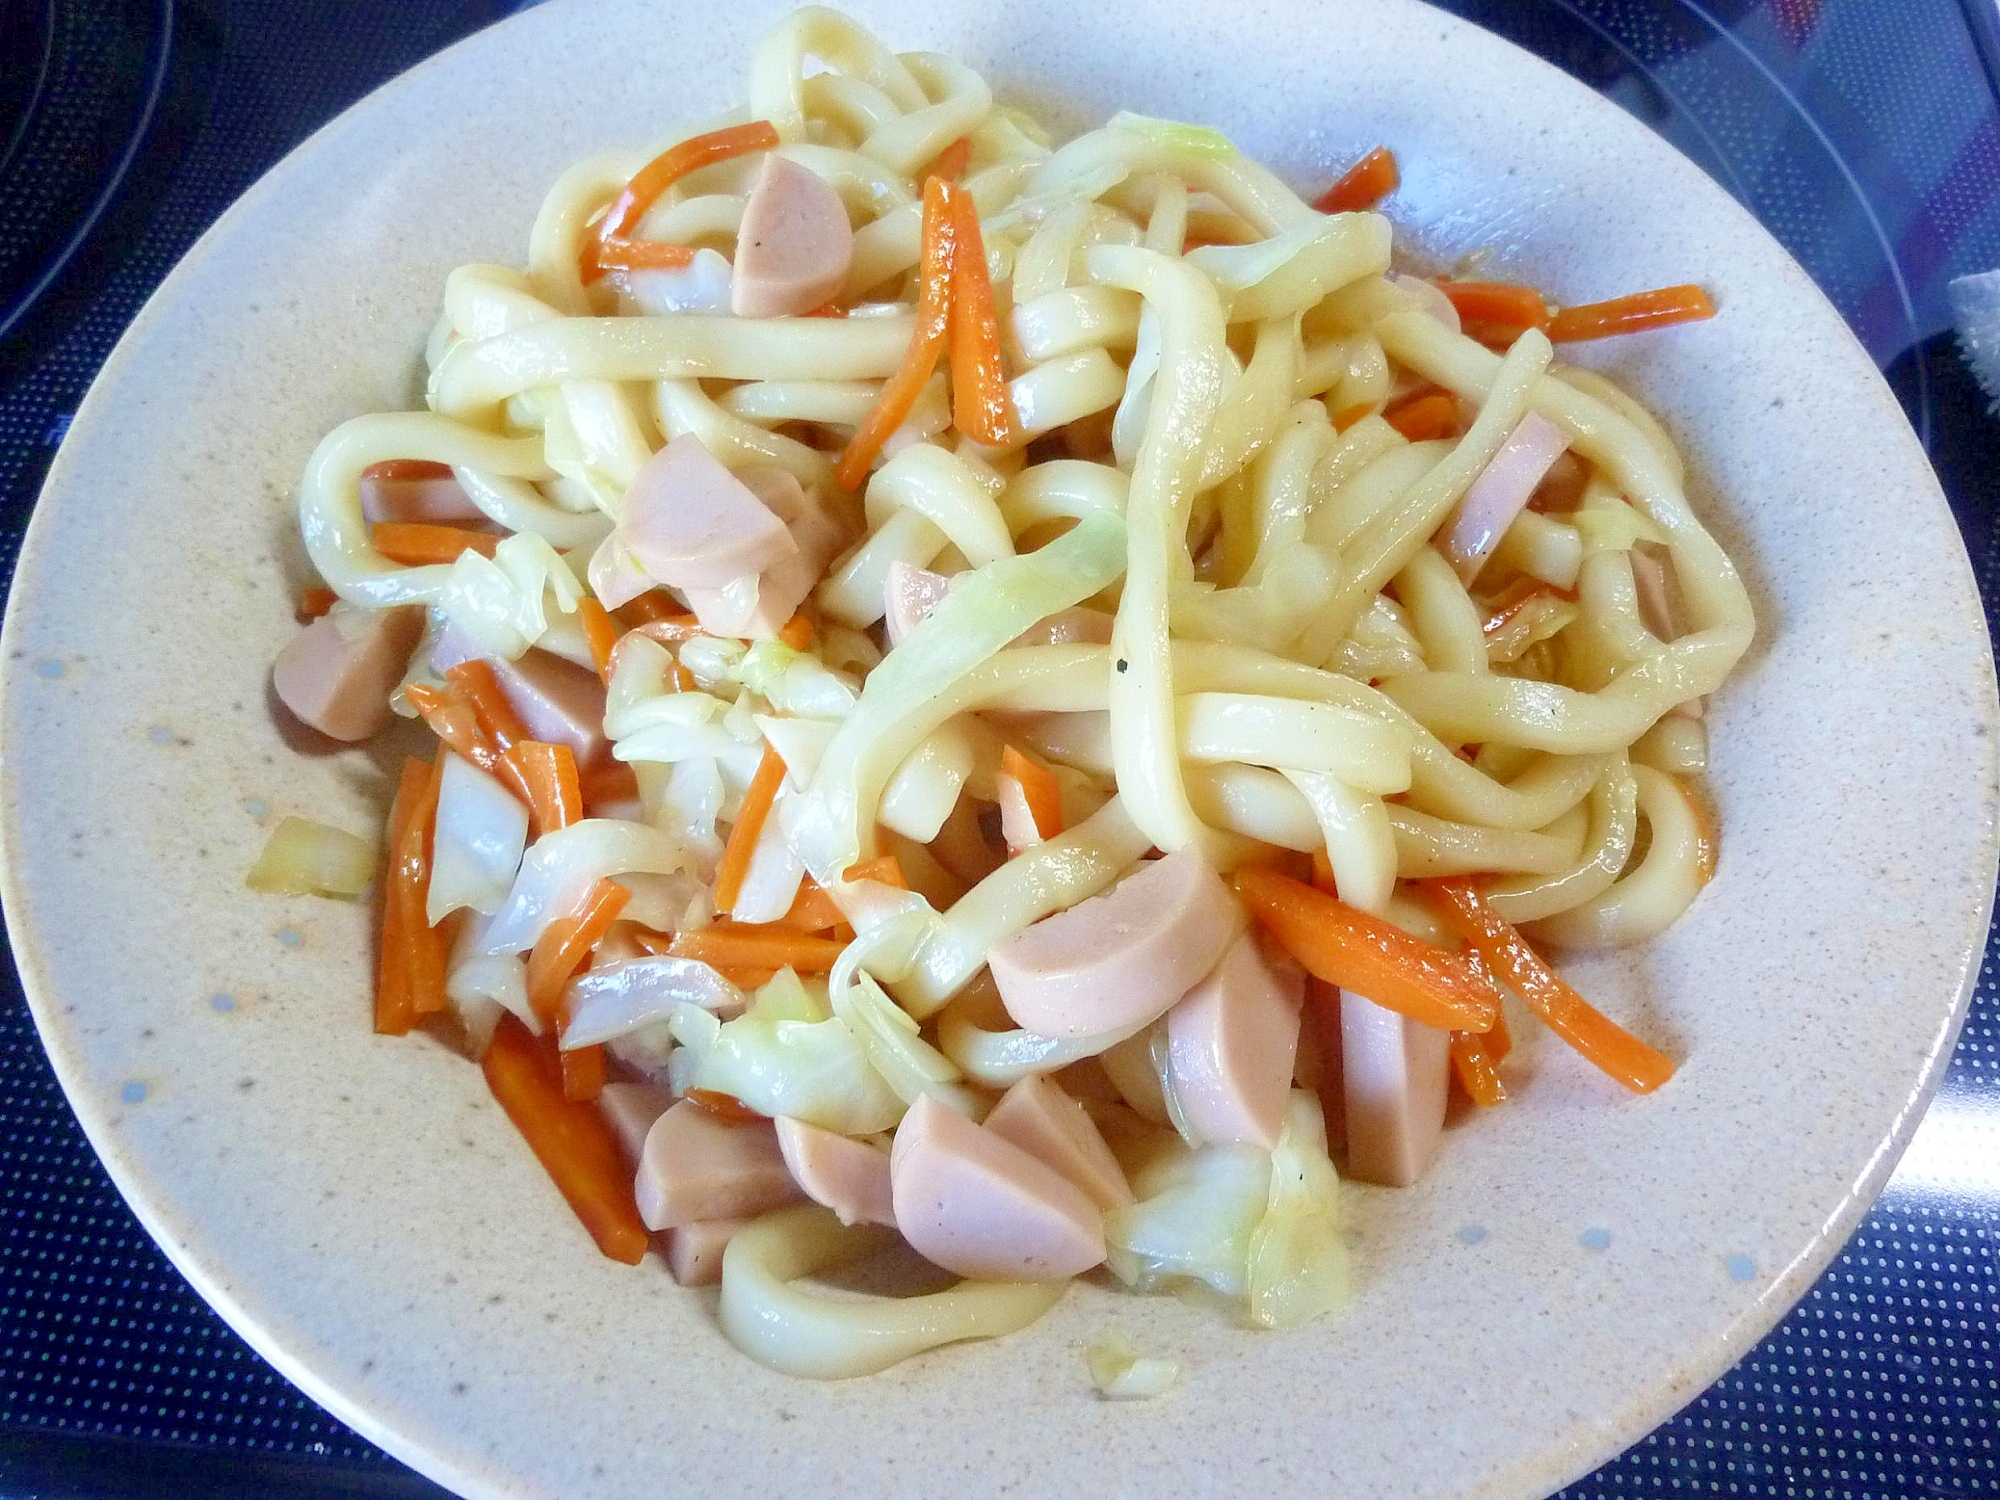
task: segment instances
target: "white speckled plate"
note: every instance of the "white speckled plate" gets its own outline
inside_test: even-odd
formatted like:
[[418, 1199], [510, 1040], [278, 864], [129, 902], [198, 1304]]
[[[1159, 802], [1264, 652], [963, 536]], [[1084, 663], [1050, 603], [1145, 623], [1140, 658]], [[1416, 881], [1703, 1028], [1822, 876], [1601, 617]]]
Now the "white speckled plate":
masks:
[[[1409, 0], [955, 4], [862, 0], [861, 14], [897, 47], [948, 50], [1075, 124], [1123, 107], [1214, 123], [1306, 185], [1380, 140], [1396, 145], [1408, 175], [1394, 212], [1437, 251], [1498, 243], [1506, 268], [1570, 301], [1691, 279], [1715, 289], [1720, 319], [1607, 347], [1600, 358], [1663, 414], [1690, 452], [1697, 501], [1752, 580], [1761, 637], [1713, 713], [1722, 873], [1681, 926], [1631, 959], [1577, 965], [1580, 983], [1686, 1062], [1662, 1096], [1625, 1098], [1552, 1044], [1530, 1040], [1518, 1102], [1460, 1127], [1420, 1191], [1351, 1191], [1360, 1293], [1350, 1315], [1284, 1336], [1237, 1331], [1210, 1310], [1083, 1286], [1025, 1336], [933, 1354], [871, 1380], [820, 1386], [777, 1378], [728, 1349], [703, 1297], [597, 1256], [466, 1064], [424, 1039], [379, 1039], [368, 1029], [366, 913], [354, 905], [253, 896], [241, 882], [272, 818], [294, 811], [369, 831], [386, 797], [382, 754], [302, 755], [273, 723], [264, 682], [302, 576], [288, 498], [314, 440], [349, 414], [406, 404], [445, 273], [464, 260], [518, 260], [543, 189], [569, 162], [605, 144], [635, 145], [738, 97], [752, 40], [783, 8], [774, 0], [710, 8], [609, 0], [538, 8], [427, 63], [328, 126], [243, 199], [174, 272], [106, 364], [51, 473], [9, 601], [1, 682], [6, 916], [41, 1031], [80, 1120], [136, 1213], [205, 1297], [311, 1396], [418, 1468], [472, 1495], [547, 1496], [842, 1492], [1531, 1495], [1585, 1472], [1674, 1411], [1766, 1331], [1840, 1245], [1908, 1139], [1957, 1032], [1994, 889], [1995, 691], [1984, 623], [1961, 544], [1921, 452], [1874, 369], [1808, 280], [1733, 202], [1637, 123], [1531, 56]], [[1188, 1367], [1160, 1401], [1112, 1407], [1091, 1398], [1076, 1345], [1112, 1329]]]

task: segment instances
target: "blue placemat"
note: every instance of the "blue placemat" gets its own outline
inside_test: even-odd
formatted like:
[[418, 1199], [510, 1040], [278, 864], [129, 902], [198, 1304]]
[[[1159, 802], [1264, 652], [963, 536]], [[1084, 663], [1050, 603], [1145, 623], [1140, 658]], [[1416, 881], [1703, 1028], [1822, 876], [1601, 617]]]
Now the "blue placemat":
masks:
[[[2000, 601], [2000, 432], [1952, 349], [1942, 288], [1951, 276], [2000, 267], [2000, 10], [1989, 0], [1463, 0], [1448, 7], [1545, 55], [1661, 131], [1753, 210], [1818, 280], [1888, 373], [1947, 486], [1993, 618]], [[200, 1301], [141, 1231], [99, 1168], [51, 1077], [9, 967], [0, 996], [0, 1496], [429, 1496], [441, 1493], [320, 1410], [260, 1360]], [[1842, 1256], [1772, 1336], [1730, 1374], [1629, 1452], [1564, 1493], [1578, 1500], [1615, 1496], [1879, 1497], [2000, 1496], [2000, 992], [1991, 945], [1972, 1013], [1946, 1082], [1895, 1179]], [[113, 209], [53, 303], [23, 323], [0, 360], [0, 568], [9, 572], [38, 485], [71, 411], [116, 337], [173, 262], [230, 201], [305, 134], [371, 87], [510, 7], [478, 0], [302, 7], [251, 0], [165, 5], [172, 59], [126, 203]], [[131, 28], [151, 8], [48, 0], [64, 24]]]

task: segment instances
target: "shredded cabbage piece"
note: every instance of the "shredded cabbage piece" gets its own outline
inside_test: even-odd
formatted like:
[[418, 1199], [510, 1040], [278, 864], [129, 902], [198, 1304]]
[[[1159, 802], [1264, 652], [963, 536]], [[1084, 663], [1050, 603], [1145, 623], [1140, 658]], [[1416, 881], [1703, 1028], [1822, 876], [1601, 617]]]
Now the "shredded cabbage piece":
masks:
[[1182, 1366], [1176, 1361], [1138, 1354], [1122, 1337], [1107, 1336], [1085, 1344], [1084, 1357], [1093, 1384], [1103, 1398], [1111, 1400], [1147, 1399], [1162, 1394], [1178, 1379]]
[[1268, 1328], [1295, 1327], [1342, 1306], [1349, 1295], [1348, 1256], [1340, 1225], [1338, 1177], [1328, 1155], [1323, 1115], [1316, 1095], [1297, 1088], [1290, 1093], [1284, 1130], [1272, 1156], [1267, 1208], [1249, 1243], [1247, 1298], [1250, 1322]]
[[374, 846], [356, 835], [296, 816], [286, 816], [276, 825], [244, 881], [248, 889], [268, 894], [310, 894], [350, 898], [360, 895], [372, 882], [377, 861]]

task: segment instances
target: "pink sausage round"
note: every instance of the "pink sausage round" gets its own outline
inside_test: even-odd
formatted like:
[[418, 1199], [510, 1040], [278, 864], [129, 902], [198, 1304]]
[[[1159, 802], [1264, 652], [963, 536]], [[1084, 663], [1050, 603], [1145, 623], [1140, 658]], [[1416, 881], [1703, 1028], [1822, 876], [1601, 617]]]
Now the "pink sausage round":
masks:
[[1168, 1064], [1174, 1097], [1189, 1128], [1204, 1142], [1215, 1144], [1244, 1142], [1273, 1150], [1282, 1132], [1301, 1026], [1302, 976], [1293, 970], [1285, 983], [1267, 962], [1253, 933], [1238, 937], [1215, 968], [1167, 1012]]
[[823, 305], [842, 289], [852, 262], [854, 237], [845, 206], [831, 187], [813, 171], [774, 153], [767, 156], [750, 193], [738, 231], [731, 290], [731, 310], [739, 317], [762, 318], [802, 315]]
[[805, 1196], [833, 1211], [843, 1224], [870, 1223], [894, 1226], [889, 1155], [876, 1146], [786, 1116], [774, 1121], [779, 1148], [787, 1169]]
[[1157, 1018], [1214, 967], [1245, 922], [1240, 907], [1198, 849], [1189, 847], [1142, 866], [1108, 891], [1041, 920], [992, 950], [988, 962], [1008, 1013], [1019, 1026], [1037, 1034], [1058, 1039], [1131, 1032]]
[[1031, 1075], [1016, 1082], [986, 1116], [984, 1128], [1021, 1149], [1074, 1184], [1103, 1211], [1136, 1201], [1124, 1173], [1086, 1109], [1046, 1075]]
[[976, 1280], [1060, 1280], [1100, 1264], [1106, 1253], [1100, 1211], [1077, 1186], [995, 1132], [987, 1130], [927, 1095], [912, 1106], [897, 1129], [891, 1156], [892, 1199], [897, 1227], [915, 1250], [944, 1269]]
[[718, 589], [757, 574], [798, 550], [786, 524], [745, 482], [712, 456], [697, 436], [685, 433], [654, 454], [639, 470], [625, 492], [624, 508], [615, 532], [626, 551], [651, 578], [672, 587]]
[[279, 698], [297, 719], [333, 739], [349, 742], [365, 740], [386, 726], [390, 713], [388, 698], [402, 677], [423, 628], [422, 608], [401, 607], [361, 614], [328, 614], [310, 622], [279, 655], [272, 669], [272, 685]]
[[798, 1200], [800, 1194], [783, 1160], [772, 1125], [767, 1121], [739, 1124], [725, 1121], [685, 1099], [663, 1113], [648, 1132], [637, 1170], [635, 1190], [640, 1215], [649, 1229], [676, 1228], [701, 1221], [749, 1216]]

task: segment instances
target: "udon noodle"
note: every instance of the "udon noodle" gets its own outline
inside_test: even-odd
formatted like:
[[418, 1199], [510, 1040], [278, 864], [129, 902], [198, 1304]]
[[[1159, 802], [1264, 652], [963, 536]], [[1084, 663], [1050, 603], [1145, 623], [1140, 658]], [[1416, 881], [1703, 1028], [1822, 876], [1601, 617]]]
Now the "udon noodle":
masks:
[[[1343, 1274], [1335, 1173], [1406, 1183], [1434, 1150], [1450, 1068], [1481, 1104], [1504, 1097], [1503, 986], [1628, 1087], [1656, 1088], [1672, 1066], [1564, 990], [1518, 938], [1579, 949], [1645, 942], [1683, 914], [1714, 870], [1703, 709], [1752, 640], [1752, 610], [1735, 568], [1687, 503], [1681, 459], [1661, 424], [1611, 381], [1556, 357], [1582, 322], [1516, 289], [1403, 275], [1385, 216], [1334, 201], [1326, 213], [1212, 131], [1124, 114], [1062, 146], [957, 60], [888, 49], [836, 12], [798, 10], [757, 47], [743, 107], [651, 148], [595, 155], [558, 178], [529, 231], [525, 265], [455, 269], [427, 344], [426, 410], [356, 417], [331, 432], [306, 466], [299, 511], [309, 558], [337, 601], [279, 667], [280, 692], [309, 723], [357, 739], [383, 704], [426, 718], [449, 747], [409, 769], [389, 830], [378, 1029], [454, 1016], [508, 1111], [608, 1254], [636, 1261], [657, 1229], [677, 1276], [720, 1279], [722, 1327], [753, 1358], [802, 1376], [864, 1374], [937, 1344], [1026, 1326], [1089, 1264], [1139, 1288], [1202, 1280], [1260, 1325], [1296, 1323], [1338, 1303]], [[805, 215], [831, 189], [840, 256], [821, 307], [743, 313], [775, 157], [810, 176], [790, 206]], [[825, 1292], [810, 1278], [893, 1244], [896, 1231], [964, 1280], [910, 1299]], [[742, 538], [670, 536], [698, 492], [726, 510], [750, 495], [771, 550], [728, 576], [717, 559]], [[1114, 885], [1158, 951], [1091, 921]], [[1474, 295], [1527, 312], [1508, 327]]]

